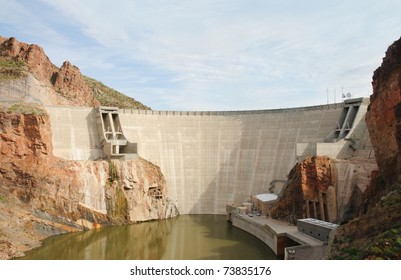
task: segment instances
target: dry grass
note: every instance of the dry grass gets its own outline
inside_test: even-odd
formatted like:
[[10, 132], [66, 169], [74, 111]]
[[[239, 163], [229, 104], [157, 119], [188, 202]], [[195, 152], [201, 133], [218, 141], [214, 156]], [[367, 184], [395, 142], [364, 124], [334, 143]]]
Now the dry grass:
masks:
[[84, 76], [85, 79], [92, 90], [96, 99], [99, 100], [102, 106], [107, 106], [123, 108], [131, 108], [136, 109], [149, 110], [150, 108], [137, 101], [136, 100], [125, 95], [113, 89], [94, 79]]
[[25, 64], [24, 62], [15, 61], [11, 60], [7, 60], [3, 58], [0, 58], [0, 81], [4, 81], [9, 80], [20, 78], [26, 76], [28, 68]]

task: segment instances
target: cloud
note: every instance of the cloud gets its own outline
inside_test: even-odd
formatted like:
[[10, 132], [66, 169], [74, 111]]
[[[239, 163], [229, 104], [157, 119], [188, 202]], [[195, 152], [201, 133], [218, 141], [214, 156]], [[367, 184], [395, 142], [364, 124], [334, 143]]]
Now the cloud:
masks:
[[2, 36], [17, 36], [13, 33], [21, 34], [22, 37], [28, 37], [32, 40], [42, 40], [63, 43], [67, 41], [61, 34], [51, 27], [42, 19], [41, 15], [34, 14], [30, 8], [16, 0], [0, 0], [0, 22], [2, 31], [7, 33]]
[[[5, 1], [4, 17], [11, 10], [18, 10], [13, 17], [8, 16], [7, 21], [17, 23], [15, 28], [22, 30], [23, 19], [27, 18], [33, 23], [35, 36], [42, 39], [53, 57], [58, 59], [71, 60], [87, 74], [157, 109], [254, 109], [303, 105], [311, 105], [327, 102], [327, 88], [341, 95], [342, 87], [353, 88], [356, 94], [367, 96], [371, 86], [371, 74], [379, 65], [388, 45], [400, 36], [401, 19], [397, 13], [401, 7], [401, 2], [387, 0], [370, 3], [371, 1], [261, 1], [219, 1], [211, 0], [195, 1], [163, 0], [147, 1], [63, 0], [40, 0], [34, 14], [25, 2]], [[45, 30], [45, 34], [40, 34], [39, 29]], [[47, 32], [49, 39], [44, 38]]]

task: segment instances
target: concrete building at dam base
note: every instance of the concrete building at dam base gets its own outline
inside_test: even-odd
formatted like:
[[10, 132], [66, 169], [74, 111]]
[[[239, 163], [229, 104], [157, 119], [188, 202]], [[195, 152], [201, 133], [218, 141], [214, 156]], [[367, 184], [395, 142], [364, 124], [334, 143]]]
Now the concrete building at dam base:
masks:
[[[166, 179], [169, 197], [175, 204], [181, 214], [227, 214], [227, 206], [241, 206], [245, 202], [251, 202], [251, 197], [263, 194], [273, 194], [279, 197], [287, 179], [288, 174], [295, 164], [310, 156], [327, 156], [334, 160], [332, 170], [336, 185], [315, 201], [308, 201], [309, 217], [336, 223], [345, 212], [344, 206], [348, 204], [356, 185], [362, 193], [368, 185], [370, 172], [377, 167], [365, 122], [369, 100], [365, 98], [347, 99], [342, 103], [296, 108], [248, 111], [219, 111], [188, 112], [123, 109], [104, 107], [94, 108], [55, 106], [44, 106], [50, 115], [52, 130], [53, 152], [55, 156], [68, 160], [89, 161], [108, 159], [132, 160], [139, 156], [159, 166]], [[321, 207], [322, 211], [313, 210]]]

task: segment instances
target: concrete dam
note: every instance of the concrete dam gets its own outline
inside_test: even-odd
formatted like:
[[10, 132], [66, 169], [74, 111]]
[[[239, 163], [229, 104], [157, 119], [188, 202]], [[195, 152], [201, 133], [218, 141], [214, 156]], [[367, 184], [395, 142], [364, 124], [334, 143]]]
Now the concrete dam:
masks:
[[[141, 157], [159, 166], [167, 181], [168, 196], [177, 206], [181, 214], [226, 214], [226, 204], [239, 204], [248, 200], [252, 194], [266, 193], [270, 192], [279, 193], [291, 169], [297, 161], [309, 155], [327, 155], [333, 158], [372, 157], [372, 150], [364, 119], [368, 103], [368, 99], [360, 98], [346, 101], [342, 103], [298, 108], [248, 111], [200, 112], [150, 111], [131, 109], [118, 109], [118, 115], [121, 126], [115, 129], [123, 132], [126, 139], [131, 143], [135, 143], [135, 152]], [[95, 160], [104, 158], [104, 153], [101, 134], [96, 123], [98, 114], [95, 108], [47, 106], [51, 121], [53, 137], [53, 155], [69, 160]]]

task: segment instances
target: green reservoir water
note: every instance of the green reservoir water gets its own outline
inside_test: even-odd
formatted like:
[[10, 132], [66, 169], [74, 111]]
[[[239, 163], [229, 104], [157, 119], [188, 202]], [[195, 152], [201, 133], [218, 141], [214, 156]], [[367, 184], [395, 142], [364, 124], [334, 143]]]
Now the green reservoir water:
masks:
[[226, 217], [221, 215], [183, 215], [173, 219], [136, 224], [88, 231], [51, 237], [45, 240], [43, 246], [26, 253], [24, 259], [47, 260], [59, 259], [66, 260], [157, 260], [163, 259], [170, 260], [252, 260], [277, 259], [272, 250], [258, 239], [226, 222]]

